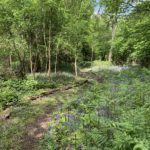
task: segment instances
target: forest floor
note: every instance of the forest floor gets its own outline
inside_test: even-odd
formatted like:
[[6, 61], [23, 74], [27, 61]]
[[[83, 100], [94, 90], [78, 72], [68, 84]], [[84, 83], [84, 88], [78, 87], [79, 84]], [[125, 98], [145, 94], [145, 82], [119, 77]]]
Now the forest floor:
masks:
[[[28, 125], [27, 126], [25, 133], [23, 138], [22, 145], [21, 149], [24, 150], [31, 150], [35, 149], [37, 150], [38, 143], [40, 139], [41, 139], [48, 129], [48, 128], [50, 124], [51, 117], [51, 113], [58, 110], [59, 108], [60, 110], [63, 105], [63, 101], [67, 102], [73, 96], [72, 94], [77, 90], [74, 88], [72, 89], [70, 89], [64, 92], [65, 91], [57, 93], [56, 93], [50, 96], [46, 96], [48, 97], [52, 97], [56, 100], [54, 104], [52, 105], [48, 105], [43, 109], [45, 109], [44, 114], [41, 115], [36, 118], [33, 122]], [[43, 99], [38, 99], [32, 103], [41, 103], [39, 102], [44, 101], [48, 98], [41, 98]]]
[[[91, 74], [91, 69], [83, 69], [85, 70], [81, 70], [80, 76], [82, 76], [82, 80], [84, 80], [79, 82], [82, 82], [75, 85], [67, 86], [62, 87], [61, 90], [58, 90], [59, 88], [55, 90], [50, 90], [50, 92], [43, 92], [42, 96], [36, 96], [31, 97], [31, 101], [33, 99], [35, 100], [31, 102], [33, 103], [40, 104], [42, 100], [42, 102], [43, 102], [49, 98], [51, 99], [51, 98], [55, 99], [55, 100], [54, 104], [49, 104], [45, 106], [45, 110], [43, 114], [38, 116], [33, 122], [27, 125], [24, 136], [23, 135], [21, 150], [37, 150], [38, 148], [39, 140], [41, 139], [48, 129], [50, 125], [51, 115], [51, 113], [55, 113], [54, 112], [59, 110], [62, 109], [64, 103], [67, 103], [76, 97], [76, 93], [79, 88], [83, 85], [90, 82], [91, 79], [98, 80], [99, 80], [96, 75], [95, 73], [93, 78], [93, 74]], [[90, 79], [89, 81], [88, 79], [89, 77]], [[84, 79], [83, 77], [84, 75]], [[101, 78], [100, 79], [101, 81]]]
[[11, 150], [20, 150], [18, 149], [25, 150], [30, 150], [37, 149], [36, 147], [38, 144], [38, 142], [46, 131], [47, 131], [51, 117], [50, 113], [61, 108], [64, 102], [66, 103], [76, 96], [75, 95], [77, 88], [75, 87], [64, 91], [60, 91], [49, 96], [46, 96], [42, 98], [39, 98], [33, 101], [31, 99], [29, 103], [24, 103], [23, 106], [14, 107], [9, 118], [1, 122], [0, 121], [0, 126], [2, 130], [1, 133], [0, 149], [2, 148], [3, 150], [7, 149]]
[[[0, 123], [1, 134], [0, 137], [0, 149], [7, 150], [33, 150], [33, 149], [37, 150], [39, 142], [42, 137], [46, 132], [49, 126], [49, 124], [51, 117], [51, 113], [53, 113], [57, 111], [62, 108], [64, 103], [67, 103], [76, 97], [76, 93], [80, 85], [81, 87], [85, 80], [83, 78], [81, 79], [77, 79], [77, 84], [72, 83], [71, 85], [69, 82], [67, 86], [66, 84], [60, 88], [55, 88], [51, 90], [47, 89], [38, 91], [34, 93], [29, 93], [29, 95], [25, 95], [25, 97], [26, 101], [22, 102], [19, 106], [11, 107], [8, 117], [4, 120], [1, 120]], [[39, 96], [40, 94], [38, 94], [43, 92], [43, 96]], [[50, 91], [55, 91], [51, 93], [47, 95]], [[37, 98], [33, 100], [33, 97]], [[81, 86], [80, 84], [81, 81]]]
[[[56, 112], [60, 109], [62, 109], [64, 103], [71, 101], [71, 99], [75, 98], [75, 94], [79, 88], [82, 88], [79, 86], [69, 86], [68, 90], [66, 85], [64, 88], [61, 88], [65, 90], [57, 90], [53, 89], [54, 93], [53, 92], [48, 95], [45, 91], [46, 95], [44, 98], [39, 96], [31, 97], [31, 100], [33, 97], [35, 101], [32, 102], [40, 104], [39, 103], [49, 97], [53, 97], [55, 99], [55, 103], [52, 105], [47, 105], [45, 108], [44, 114], [43, 114], [35, 119], [33, 122], [28, 125], [27, 126], [23, 139], [22, 144], [21, 150], [37, 150], [39, 142], [47, 131], [50, 125], [51, 115], [53, 113], [56, 111]], [[87, 68], [80, 70], [80, 77], [82, 77], [86, 82], [88, 79], [90, 84], [90, 80], [94, 80], [97, 82], [103, 82], [104, 79], [103, 76], [98, 76], [96, 73], [97, 69], [98, 71], [100, 67], [96, 66], [97, 67]], [[114, 70], [120, 70], [123, 68], [117, 67], [118, 68], [112, 67], [108, 68]], [[81, 87], [82, 86], [84, 82], [82, 81]], [[60, 96], [58, 99], [58, 95]], [[104, 68], [103, 66], [101, 69]]]
[[[1, 138], [0, 145], [0, 149], [5, 150], [40, 150], [39, 145], [40, 147], [40, 142], [43, 137], [47, 132], [49, 127], [50, 127], [50, 123], [52, 119], [52, 115], [55, 111], [56, 114], [63, 109], [63, 107], [72, 101], [74, 101], [78, 96], [78, 91], [82, 89], [81, 93], [83, 96], [84, 89], [82, 88], [84, 81], [89, 81], [84, 83], [89, 85], [92, 81], [100, 83], [104, 83], [106, 79], [109, 82], [108, 78], [113, 79], [118, 79], [116, 72], [120, 72], [122, 70], [126, 70], [129, 68], [127, 67], [112, 66], [106, 71], [104, 67], [95, 67], [87, 69], [82, 69], [80, 73], [78, 81], [75, 81], [78, 83], [69, 84], [61, 87], [61, 90], [58, 90], [60, 88], [56, 88], [57, 90], [55, 90], [55, 88], [51, 91], [52, 90], [42, 90], [42, 92], [37, 91], [37, 92], [29, 94], [24, 98], [28, 100], [26, 101], [21, 104], [17, 106], [13, 107], [10, 118], [9, 118], [2, 122], [0, 120], [0, 127], [1, 131], [0, 140]], [[122, 77], [120, 76], [118, 80], [122, 82]], [[136, 73], [135, 75], [130, 74], [134, 77], [136, 77]], [[89, 87], [85, 85], [86, 90]], [[128, 79], [128, 73], [127, 75], [127, 81]], [[39, 97], [40, 93], [42, 93], [41, 96], [40, 95]], [[98, 71], [99, 73], [96, 72]], [[83, 84], [78, 84], [81, 83]]]

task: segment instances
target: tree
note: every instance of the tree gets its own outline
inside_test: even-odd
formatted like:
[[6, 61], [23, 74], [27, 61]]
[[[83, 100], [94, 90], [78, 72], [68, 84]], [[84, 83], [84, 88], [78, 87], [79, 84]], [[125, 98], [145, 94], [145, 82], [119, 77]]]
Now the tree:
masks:
[[67, 14], [69, 20], [65, 27], [64, 28], [65, 32], [65, 36], [67, 40], [69, 43], [72, 53], [74, 56], [74, 65], [75, 75], [78, 76], [77, 62], [78, 60], [79, 54], [81, 50], [82, 46], [82, 43], [85, 39], [85, 37], [87, 33], [88, 25], [88, 21], [90, 18], [91, 14], [93, 10], [92, 8], [91, 10], [91, 3], [89, 1], [85, 0], [84, 1], [72, 2], [71, 6], [73, 7], [69, 8], [67, 6], [69, 14]]
[[129, 62], [133, 62], [141, 64], [143, 66], [148, 66], [150, 62], [149, 63], [150, 58], [149, 51], [149, 46], [150, 44], [148, 38], [149, 40], [149, 34], [150, 28], [149, 24], [150, 24], [150, 18], [149, 14], [150, 8], [150, 3], [148, 2], [144, 2], [137, 4], [134, 8], [134, 9], [126, 18], [122, 18], [119, 23], [120, 28], [119, 28], [116, 39], [114, 43], [115, 48], [116, 48], [114, 57], [116, 62], [121, 60], [124, 62], [128, 61]]
[[128, 3], [129, 2], [131, 1], [127, 1], [127, 3], [126, 2], [125, 0], [111, 0], [109, 1], [103, 0], [101, 1], [100, 2], [100, 3], [103, 7], [104, 11], [109, 17], [109, 23], [111, 30], [111, 44], [108, 56], [108, 60], [111, 61], [112, 61], [113, 52], [114, 46], [113, 48], [113, 43], [115, 39], [117, 26], [118, 20], [124, 13], [128, 13], [125, 11], [128, 11], [128, 5], [130, 5], [130, 3]]

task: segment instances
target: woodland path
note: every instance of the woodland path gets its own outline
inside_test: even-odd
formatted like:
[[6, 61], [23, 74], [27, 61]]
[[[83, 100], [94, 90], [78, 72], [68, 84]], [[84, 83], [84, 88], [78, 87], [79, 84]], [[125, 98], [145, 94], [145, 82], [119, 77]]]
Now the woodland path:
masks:
[[42, 137], [44, 134], [48, 129], [50, 122], [51, 118], [50, 114], [56, 110], [57, 106], [58, 105], [59, 105], [61, 104], [57, 104], [56, 106], [47, 106], [46, 109], [45, 114], [37, 118], [34, 122], [27, 126], [25, 135], [24, 135], [23, 139], [22, 148], [20, 149], [25, 150], [31, 150], [35, 149], [38, 144], [38, 142]]
[[[38, 150], [38, 144], [39, 140], [43, 137], [44, 133], [48, 130], [49, 126], [50, 126], [51, 114], [61, 107], [63, 107], [63, 102], [57, 99], [56, 103], [54, 105], [50, 105], [46, 106], [45, 111], [45, 113], [41, 116], [40, 116], [33, 122], [26, 127], [26, 132], [22, 140], [22, 146], [21, 150]], [[41, 94], [42, 95], [30, 97], [30, 100], [34, 101], [32, 102], [37, 102], [43, 100], [44, 100], [45, 97], [49, 97], [51, 95], [55, 96], [57, 93], [57, 95], [63, 92], [64, 99], [69, 101], [70, 97], [71, 96], [68, 96], [69, 93], [76, 89], [76, 90], [81, 86], [88, 83], [89, 85], [91, 82], [91, 80], [94, 80], [98, 82], [103, 82], [104, 78], [102, 77], [97, 76], [95, 73], [90, 70], [88, 70], [83, 72], [79, 75], [87, 79], [75, 85], [69, 85], [59, 89], [60, 88], [56, 89], [50, 90]]]
[[40, 139], [41, 139], [48, 129], [50, 125], [51, 118], [51, 114], [56, 111], [57, 111], [63, 107], [63, 101], [69, 101], [71, 97], [71, 93], [72, 95], [78, 88], [78, 87], [83, 85], [84, 84], [88, 83], [88, 80], [86, 80], [79, 83], [71, 86], [71, 85], [63, 87], [64, 88], [50, 90], [46, 92], [45, 92], [38, 96], [30, 97], [30, 101], [31, 99], [33, 103], [38, 103], [38, 101], [44, 101], [44, 99], [51, 96], [56, 97], [60, 94], [64, 95], [58, 99], [57, 97], [55, 104], [49, 105], [48, 104], [45, 108], [45, 111], [43, 115], [38, 117], [38, 118], [34, 120], [35, 121], [28, 125], [27, 125], [25, 133], [22, 140], [22, 145], [21, 150], [38, 150], [38, 144]]
[[[56, 103], [51, 105], [47, 105], [45, 108], [45, 110], [44, 114], [36, 118], [32, 123], [27, 125], [25, 133], [23, 136], [22, 141], [22, 145], [21, 150], [38, 150], [38, 148], [39, 140], [41, 139], [48, 129], [50, 125], [51, 118], [51, 114], [61, 108], [63, 104], [62, 101], [64, 100], [68, 101], [70, 97], [69, 95], [74, 92], [74, 89], [70, 89], [66, 91], [63, 91], [63, 97], [58, 98], [56, 95], [54, 95], [52, 96], [54, 97], [56, 96]], [[42, 99], [38, 99], [34, 101], [32, 102], [34, 103], [38, 103], [38, 101], [43, 101], [46, 99], [44, 98], [40, 98]], [[59, 93], [56, 94], [60, 94], [60, 91]]]

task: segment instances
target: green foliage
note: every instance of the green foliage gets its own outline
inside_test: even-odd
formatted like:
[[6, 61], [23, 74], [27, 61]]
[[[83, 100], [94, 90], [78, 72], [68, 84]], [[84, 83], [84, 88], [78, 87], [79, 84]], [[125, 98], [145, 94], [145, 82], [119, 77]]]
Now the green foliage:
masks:
[[86, 68], [91, 67], [91, 62], [87, 61], [82, 61], [84, 62], [79, 63], [79, 67], [82, 68]]
[[73, 68], [74, 70], [73, 64], [65, 63], [60, 63], [62, 64], [58, 64], [57, 67], [57, 71], [60, 72], [68, 72], [72, 73], [74, 71]]
[[15, 105], [19, 102], [19, 98], [18, 94], [14, 91], [11, 90], [7, 88], [5, 88], [1, 91], [0, 96], [0, 108], [1, 106], [3, 110], [4, 109], [10, 106], [14, 106]]
[[16, 90], [18, 92], [27, 92], [35, 89], [37, 84], [37, 81], [33, 80], [9, 80], [2, 83], [3, 88], [4, 87], [7, 87], [13, 90]]
[[74, 83], [74, 78], [71, 74], [67, 73], [60, 73], [58, 72], [55, 76], [55, 74], [51, 77], [51, 81], [47, 76], [39, 75], [36, 77], [37, 84], [36, 87], [37, 89], [48, 88], [57, 88], [57, 87], [66, 85], [70, 83], [70, 84]]
[[113, 64], [111, 62], [107, 61], [103, 61], [95, 60], [94, 62], [93, 60], [92, 66], [111, 66]]
[[149, 34], [150, 28], [149, 23], [150, 25], [150, 17], [148, 12], [146, 11], [149, 10], [150, 4], [148, 1], [144, 1], [146, 2], [140, 3], [135, 8], [135, 10], [126, 18], [122, 18], [119, 23], [118, 28], [116, 40], [115, 39], [114, 45], [115, 49], [114, 54], [114, 61], [118, 63], [122, 63], [126, 62], [130, 63], [132, 62], [137, 63], [143, 66], [147, 66], [148, 67], [150, 63], [149, 61], [150, 59], [149, 46], [150, 44], [148, 38], [149, 40]]
[[102, 84], [95, 83], [95, 84], [88, 86], [86, 85], [79, 90], [78, 94], [79, 94], [78, 98], [66, 103], [64, 108], [59, 110], [51, 116], [52, 120], [50, 121], [50, 125], [49, 130], [41, 142], [41, 149], [52, 149], [56, 148], [58, 149], [62, 148], [65, 149], [69, 143], [75, 149], [81, 147], [88, 150], [95, 150], [99, 149], [108, 150], [132, 150], [134, 149], [147, 150], [150, 148], [149, 125], [150, 120], [149, 113], [149, 108], [150, 84], [147, 82], [150, 78], [150, 73], [148, 69], [131, 68], [131, 70], [116, 71], [104, 70], [99, 70], [99, 75], [105, 74], [107, 76], [107, 80]]
[[[140, 1], [134, 0], [91, 0], [20, 0], [1, 0], [0, 3], [0, 90], [0, 107], [3, 109], [18, 104], [24, 96], [41, 91], [45, 89], [61, 87], [75, 82], [75, 77], [71, 74], [74, 70], [77, 77], [79, 69], [91, 67], [95, 71], [100, 68], [104, 69], [96, 73], [97, 77], [102, 77], [103, 83], [99, 84], [94, 81], [93, 84], [84, 86], [80, 89], [78, 98], [65, 103], [65, 107], [58, 114], [53, 114], [51, 123], [52, 127], [41, 143], [43, 149], [65, 149], [69, 143], [74, 149], [101, 150], [145, 150], [150, 149], [149, 124], [150, 124], [149, 109], [150, 105], [149, 101], [150, 93], [150, 88], [149, 79], [150, 74], [149, 70], [144, 68], [113, 66], [112, 64], [124, 65], [125, 64], [139, 64], [144, 67], [150, 67], [150, 2], [145, 0]], [[27, 79], [29, 71], [35, 79]], [[94, 12], [95, 6], [99, 11]], [[42, 75], [47, 72], [49, 76]], [[65, 72], [71, 73], [61, 73], [58, 71]], [[7, 147], [6, 145], [6, 149], [14, 149]], [[38, 76], [36, 72], [40, 72]]]

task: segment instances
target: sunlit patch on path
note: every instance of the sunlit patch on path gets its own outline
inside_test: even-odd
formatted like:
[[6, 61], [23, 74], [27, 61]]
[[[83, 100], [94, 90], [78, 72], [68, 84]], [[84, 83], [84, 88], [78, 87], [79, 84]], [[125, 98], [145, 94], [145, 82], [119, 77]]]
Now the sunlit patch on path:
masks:
[[[25, 133], [22, 139], [22, 145], [21, 150], [33, 150], [33, 149], [37, 150], [38, 144], [40, 140], [47, 131], [49, 127], [51, 119], [51, 114], [61, 108], [63, 104], [63, 101], [68, 101], [70, 100], [72, 95], [75, 91], [75, 89], [73, 90], [74, 89], [67, 91], [63, 91], [61, 96], [61, 93], [54, 94], [53, 97], [50, 97], [48, 98], [55, 99], [55, 104], [47, 105], [45, 108], [45, 113], [41, 116], [36, 119], [31, 124], [27, 125]], [[43, 101], [47, 101], [46, 97], [45, 99], [44, 97], [42, 101], [41, 100], [33, 101], [35, 103], [41, 103]]]
[[50, 110], [47, 110], [46, 114], [44, 114], [44, 115], [40, 117], [27, 127], [27, 130], [23, 140], [23, 143], [22, 150], [31, 150], [35, 148], [36, 144], [38, 144], [38, 142], [42, 137], [43, 135], [47, 130], [49, 126], [49, 124], [51, 117], [49, 115], [51, 111], [54, 111], [55, 107], [52, 108], [48, 109]]

